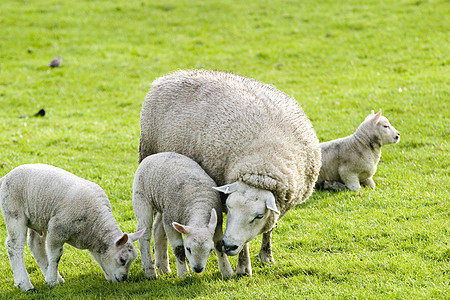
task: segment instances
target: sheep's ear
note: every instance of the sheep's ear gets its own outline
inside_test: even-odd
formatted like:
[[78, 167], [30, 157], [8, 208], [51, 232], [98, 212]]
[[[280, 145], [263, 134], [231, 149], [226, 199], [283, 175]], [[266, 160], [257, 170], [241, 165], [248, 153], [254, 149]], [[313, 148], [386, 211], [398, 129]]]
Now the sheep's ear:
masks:
[[211, 211], [211, 215], [210, 220], [208, 226], [209, 231], [212, 233], [214, 233], [217, 225], [217, 214], [215, 209], [213, 208]]
[[270, 195], [266, 200], [266, 207], [271, 210], [278, 214], [280, 214], [280, 212], [277, 208], [276, 206], [275, 199], [274, 195], [271, 192]]
[[175, 229], [176, 230], [180, 233], [185, 234], [189, 233], [189, 226], [183, 225], [182, 225], [176, 222], [172, 222], [172, 225]]
[[221, 192], [225, 194], [230, 194], [236, 191], [237, 189], [237, 182], [235, 182], [230, 184], [229, 184], [218, 187], [213, 187], [214, 190]]
[[127, 244], [128, 238], [128, 236], [125, 232], [122, 237], [118, 239], [115, 243], [116, 247], [118, 247], [124, 245], [126, 242]]
[[128, 238], [129, 238], [131, 242], [133, 242], [141, 238], [143, 235], [145, 231], [145, 229], [146, 228], [142, 229], [134, 233], [128, 234]]
[[377, 124], [381, 116], [381, 108], [378, 113], [374, 116], [372, 120], [373, 124]]

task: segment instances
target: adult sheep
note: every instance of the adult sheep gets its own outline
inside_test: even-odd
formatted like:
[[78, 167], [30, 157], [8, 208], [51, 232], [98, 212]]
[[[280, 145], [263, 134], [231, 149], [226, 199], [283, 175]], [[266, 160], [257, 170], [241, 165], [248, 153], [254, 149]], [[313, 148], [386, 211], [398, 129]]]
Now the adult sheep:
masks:
[[262, 232], [263, 236], [259, 258], [266, 263], [273, 262], [271, 247], [271, 233], [278, 219], [282, 218], [290, 208], [305, 201], [311, 194], [320, 169], [321, 157], [319, 143], [311, 123], [295, 100], [270, 85], [248, 78], [229, 73], [203, 70], [179, 71], [156, 79], [144, 102], [141, 113], [141, 130], [139, 150], [139, 161], [152, 154], [160, 152], [177, 152], [193, 159], [221, 186], [217, 189], [229, 195], [226, 201], [228, 217], [223, 242], [223, 250], [229, 255], [239, 255], [236, 273], [251, 275], [248, 242]]

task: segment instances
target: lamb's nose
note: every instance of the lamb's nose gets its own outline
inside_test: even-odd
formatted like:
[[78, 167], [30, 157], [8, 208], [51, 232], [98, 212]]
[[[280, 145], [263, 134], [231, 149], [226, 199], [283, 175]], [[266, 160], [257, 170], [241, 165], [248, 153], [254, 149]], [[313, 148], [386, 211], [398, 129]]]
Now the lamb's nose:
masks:
[[193, 266], [193, 271], [196, 273], [201, 273], [202, 272], [204, 268], [202, 267], [195, 266], [194, 268]]

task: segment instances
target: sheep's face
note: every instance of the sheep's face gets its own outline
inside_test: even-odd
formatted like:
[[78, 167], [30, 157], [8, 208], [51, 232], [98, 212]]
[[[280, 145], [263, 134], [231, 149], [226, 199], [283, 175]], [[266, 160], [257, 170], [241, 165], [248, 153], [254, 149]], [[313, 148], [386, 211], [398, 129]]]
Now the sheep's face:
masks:
[[400, 135], [398, 131], [389, 123], [388, 119], [381, 115], [378, 121], [375, 125], [381, 140], [381, 145], [392, 144], [398, 143], [400, 139]]
[[213, 238], [217, 223], [217, 215], [215, 210], [213, 208], [209, 223], [206, 228], [197, 228], [180, 224], [175, 222], [172, 223], [173, 227], [180, 233], [184, 234], [184, 252], [185, 256], [188, 260], [192, 270], [197, 273], [201, 273], [205, 268], [210, 254], [214, 249], [214, 243]]
[[119, 239], [107, 250], [103, 252], [90, 252], [99, 264], [103, 271], [106, 279], [111, 282], [120, 282], [126, 280], [128, 275], [131, 264], [137, 256], [137, 251], [132, 242], [141, 237], [144, 231], [142, 230], [137, 233], [131, 234], [125, 234]]
[[223, 251], [228, 255], [235, 255], [239, 253], [246, 243], [250, 241], [259, 234], [263, 232], [268, 228], [272, 228], [275, 224], [279, 214], [275, 201], [274, 195], [269, 191], [256, 188], [241, 182], [234, 183], [217, 188], [217, 190], [221, 191], [229, 195], [226, 201], [227, 211], [227, 217], [226, 228], [223, 240]]

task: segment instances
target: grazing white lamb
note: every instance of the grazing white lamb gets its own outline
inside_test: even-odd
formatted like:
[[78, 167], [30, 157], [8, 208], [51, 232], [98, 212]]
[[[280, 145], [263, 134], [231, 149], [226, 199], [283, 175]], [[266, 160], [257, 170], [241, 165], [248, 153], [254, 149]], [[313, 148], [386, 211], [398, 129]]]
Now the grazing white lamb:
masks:
[[262, 232], [263, 236], [259, 258], [266, 263], [273, 262], [271, 247], [271, 233], [278, 219], [282, 218], [290, 208], [308, 199], [312, 192], [319, 172], [321, 163], [319, 142], [311, 123], [295, 100], [272, 86], [252, 79], [229, 73], [203, 70], [192, 71], [180, 71], [156, 79], [144, 102], [141, 113], [141, 131], [139, 151], [140, 161], [151, 154], [168, 151], [180, 153], [196, 161], [217, 184], [223, 187], [218, 189], [230, 195], [226, 201], [227, 209], [227, 224], [223, 240], [225, 252], [229, 255], [240, 254], [237, 267], [237, 274], [252, 274], [247, 243]]
[[155, 264], [160, 273], [170, 272], [167, 240], [168, 238], [177, 262], [177, 273], [180, 277], [189, 272], [186, 261], [187, 258], [193, 271], [200, 274], [205, 268], [211, 252], [215, 250], [218, 257], [219, 268], [223, 277], [230, 277], [234, 275], [233, 271], [226, 255], [221, 251], [222, 231], [222, 205], [219, 194], [212, 189], [217, 185], [196, 162], [181, 154], [166, 152], [149, 156], [143, 160], [137, 169], [133, 185], [133, 207], [138, 223], [138, 229], [145, 229], [145, 233], [139, 242], [142, 262], [142, 268], [146, 277], [153, 278], [157, 276], [150, 251], [153, 215], [157, 212], [153, 227]]
[[107, 280], [113, 282], [124, 281], [127, 277], [131, 263], [137, 257], [137, 252], [132, 243], [142, 235], [144, 231], [131, 234], [123, 233], [113, 216], [109, 200], [103, 190], [96, 184], [78, 177], [66, 171], [56, 167], [43, 164], [31, 164], [19, 166], [0, 179], [0, 204], [8, 235], [6, 245], [14, 277], [15, 285], [25, 291], [33, 289], [25, 265], [23, 255], [28, 230], [28, 245], [47, 282], [51, 286], [64, 282], [57, 269], [60, 258], [63, 252], [63, 244], [67, 243], [79, 249], [88, 249], [102, 269]]
[[360, 188], [360, 184], [374, 188], [375, 184], [372, 178], [376, 171], [381, 154], [381, 146], [399, 142], [400, 138], [399, 132], [389, 123], [388, 119], [381, 115], [381, 108], [377, 114], [372, 111], [360, 125], [357, 129], [354, 134], [343, 138], [322, 143], [320, 145], [322, 153], [322, 165], [318, 179], [316, 184], [317, 188], [336, 190], [343, 190], [348, 189], [352, 191], [356, 191]]

